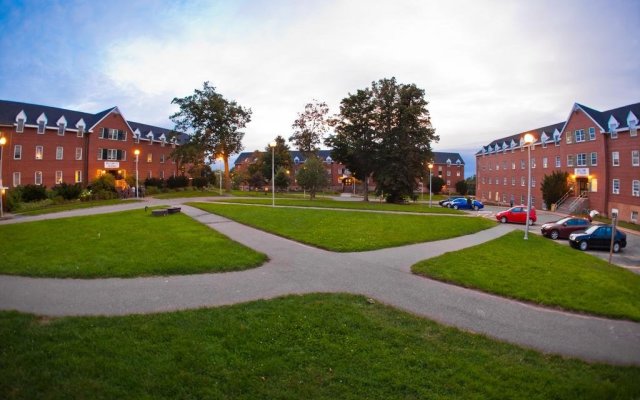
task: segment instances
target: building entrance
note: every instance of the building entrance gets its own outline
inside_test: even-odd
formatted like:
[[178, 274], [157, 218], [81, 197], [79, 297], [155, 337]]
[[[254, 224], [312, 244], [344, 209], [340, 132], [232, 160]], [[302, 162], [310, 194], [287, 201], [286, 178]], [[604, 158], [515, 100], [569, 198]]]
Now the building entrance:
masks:
[[576, 190], [575, 196], [586, 196], [588, 192], [588, 178], [576, 178], [577, 192]]

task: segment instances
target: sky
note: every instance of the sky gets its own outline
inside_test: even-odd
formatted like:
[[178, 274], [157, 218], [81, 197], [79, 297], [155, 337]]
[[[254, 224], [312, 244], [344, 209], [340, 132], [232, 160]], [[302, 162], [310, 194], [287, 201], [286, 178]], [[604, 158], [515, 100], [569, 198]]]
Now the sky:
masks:
[[117, 105], [127, 119], [173, 129], [169, 116], [177, 110], [171, 99], [189, 96], [207, 80], [225, 97], [253, 110], [243, 141], [246, 151], [262, 149], [278, 134], [288, 139], [292, 132], [291, 124], [311, 100], [326, 101], [332, 114], [339, 112], [340, 100], [380, 79], [395, 77], [399, 83], [415, 84], [425, 92], [432, 123], [441, 140], [431, 146], [437, 151], [460, 152], [465, 160], [467, 176], [475, 172], [474, 152], [494, 139], [564, 121], [576, 101], [600, 111], [640, 102], [640, 35], [636, 34], [640, 15], [640, 0], [454, 0], [448, 1], [416, 0], [196, 1], [109, 0], [105, 1], [0, 1], [0, 98], [96, 113]]

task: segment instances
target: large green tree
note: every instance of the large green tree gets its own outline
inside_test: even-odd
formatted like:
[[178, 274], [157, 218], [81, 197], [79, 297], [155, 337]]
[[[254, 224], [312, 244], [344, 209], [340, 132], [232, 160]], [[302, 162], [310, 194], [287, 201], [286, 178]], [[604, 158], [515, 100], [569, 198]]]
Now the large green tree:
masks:
[[251, 119], [252, 110], [238, 105], [235, 101], [225, 99], [221, 94], [217, 93], [215, 88], [205, 81], [202, 90], [196, 89], [193, 95], [182, 98], [174, 98], [171, 103], [178, 105], [180, 109], [170, 117], [176, 126], [176, 130], [187, 132], [192, 132], [192, 140], [200, 144], [207, 155], [212, 159], [223, 158], [225, 174], [225, 187], [226, 191], [231, 191], [231, 182], [229, 174], [229, 157], [243, 150], [242, 141], [245, 133], [241, 131]]
[[329, 109], [326, 103], [313, 100], [313, 102], [306, 104], [305, 109], [303, 113], [299, 113], [297, 118], [292, 125], [293, 133], [289, 139], [299, 151], [303, 152], [308, 157], [316, 154], [322, 141], [324, 135], [328, 129], [328, 121], [327, 116]]
[[298, 184], [309, 192], [311, 200], [315, 199], [316, 192], [327, 186], [328, 178], [323, 162], [317, 156], [310, 156], [299, 170], [296, 177]]
[[440, 140], [431, 124], [430, 115], [427, 107], [428, 103], [425, 99], [425, 92], [414, 84], [398, 84], [394, 78], [380, 80], [372, 84], [372, 91], [376, 106], [374, 112], [377, 146], [378, 150], [373, 176], [377, 183], [376, 191], [378, 195], [384, 194], [388, 202], [401, 202], [406, 196], [414, 199], [419, 180], [425, 170], [427, 161], [432, 157], [431, 143]]
[[333, 159], [343, 164], [353, 173], [355, 177], [363, 182], [364, 188], [364, 201], [368, 201], [368, 188], [369, 178], [374, 171], [378, 154], [378, 147], [375, 114], [376, 104], [371, 90], [367, 88], [350, 95], [341, 101], [339, 114], [329, 121], [334, 128], [336, 134], [329, 136], [324, 143], [332, 149], [331, 155]]
[[[277, 136], [275, 140], [276, 145], [273, 149], [274, 171], [278, 171], [281, 167], [290, 171], [293, 163], [290, 152], [290, 149], [285, 140], [282, 136]], [[272, 150], [269, 144], [267, 145], [260, 158], [260, 170], [263, 176], [271, 178], [272, 170]]]
[[175, 148], [171, 153], [170, 157], [176, 164], [177, 169], [182, 174], [187, 173], [194, 177], [199, 177], [204, 176], [205, 156], [205, 152], [201, 144], [190, 139], [190, 140]]
[[543, 199], [548, 209], [550, 210], [551, 204], [557, 203], [560, 198], [569, 191], [569, 187], [568, 180], [569, 176], [568, 172], [565, 172], [558, 170], [551, 172], [551, 175], [545, 175], [541, 184], [541, 188]]

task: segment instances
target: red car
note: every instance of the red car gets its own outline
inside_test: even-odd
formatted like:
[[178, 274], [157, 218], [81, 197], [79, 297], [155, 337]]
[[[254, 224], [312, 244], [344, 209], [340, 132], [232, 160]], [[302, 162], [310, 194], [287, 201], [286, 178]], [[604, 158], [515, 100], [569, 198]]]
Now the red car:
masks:
[[[512, 223], [521, 223], [526, 224], [527, 207], [523, 205], [519, 205], [521, 206], [516, 206], [504, 211], [499, 212], [495, 215], [497, 220], [503, 223], [511, 222]], [[530, 224], [534, 224], [537, 220], [536, 210], [532, 206], [529, 216], [530, 220]]]

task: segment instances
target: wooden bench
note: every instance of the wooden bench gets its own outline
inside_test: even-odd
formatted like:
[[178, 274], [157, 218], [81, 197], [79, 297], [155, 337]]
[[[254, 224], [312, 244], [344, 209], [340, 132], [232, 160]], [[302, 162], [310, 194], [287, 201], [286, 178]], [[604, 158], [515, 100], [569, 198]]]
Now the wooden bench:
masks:
[[152, 216], [164, 216], [168, 215], [168, 209], [159, 209], [155, 210], [152, 210]]
[[180, 213], [181, 209], [180, 207], [171, 207], [167, 209], [168, 214]]

